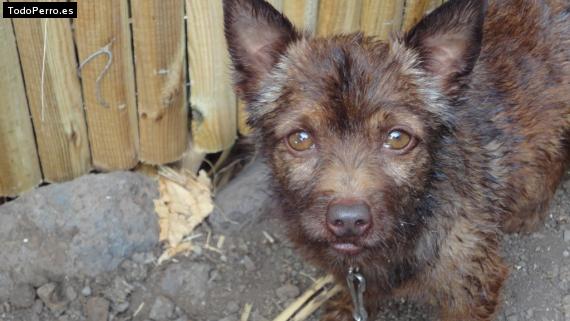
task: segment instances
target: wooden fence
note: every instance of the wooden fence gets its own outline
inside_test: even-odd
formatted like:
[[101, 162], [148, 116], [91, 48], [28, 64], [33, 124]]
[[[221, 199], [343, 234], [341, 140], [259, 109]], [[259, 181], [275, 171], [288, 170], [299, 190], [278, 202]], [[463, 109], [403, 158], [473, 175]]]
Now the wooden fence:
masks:
[[[242, 103], [237, 102], [230, 85], [228, 59], [223, 33], [221, 0], [79, 0], [77, 19], [0, 19], [0, 161], [0, 196], [16, 196], [44, 182], [61, 182], [84, 174], [94, 169], [105, 171], [131, 169], [139, 163], [162, 164], [180, 160], [186, 151], [198, 160], [205, 154], [226, 150], [231, 147], [239, 133], [248, 134]], [[299, 27], [321, 35], [361, 30], [385, 39], [393, 31], [410, 27], [426, 13], [441, 4], [442, 0], [272, 0], [272, 4], [287, 15]]]

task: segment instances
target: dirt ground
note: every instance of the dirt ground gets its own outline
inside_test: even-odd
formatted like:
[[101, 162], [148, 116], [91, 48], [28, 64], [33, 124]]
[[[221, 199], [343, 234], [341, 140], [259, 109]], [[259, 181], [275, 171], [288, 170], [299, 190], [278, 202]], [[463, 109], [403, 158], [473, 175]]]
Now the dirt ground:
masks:
[[[160, 252], [158, 244], [151, 250], [136, 253], [126, 259], [114, 270], [97, 276], [67, 275], [54, 275], [41, 284], [20, 284], [15, 287], [8, 300], [0, 303], [0, 321], [70, 321], [79, 320], [102, 321], [117, 320], [238, 321], [246, 304], [252, 304], [250, 320], [256, 321], [271, 320], [323, 274], [300, 258], [285, 237], [283, 227], [272, 210], [271, 199], [264, 179], [266, 172], [262, 164], [256, 163], [248, 168], [216, 195], [217, 210], [212, 214], [208, 222], [197, 229], [193, 235], [195, 247], [190, 255], [178, 257], [157, 267], [156, 259]], [[512, 268], [511, 276], [504, 292], [505, 303], [497, 320], [518, 321], [526, 320], [547, 321], [570, 321], [570, 180], [566, 179], [558, 191], [544, 227], [531, 235], [510, 235], [505, 237], [503, 251]], [[402, 301], [388, 303], [385, 310], [377, 320], [434, 320], [432, 308]], [[319, 320], [317, 312], [310, 320]]]

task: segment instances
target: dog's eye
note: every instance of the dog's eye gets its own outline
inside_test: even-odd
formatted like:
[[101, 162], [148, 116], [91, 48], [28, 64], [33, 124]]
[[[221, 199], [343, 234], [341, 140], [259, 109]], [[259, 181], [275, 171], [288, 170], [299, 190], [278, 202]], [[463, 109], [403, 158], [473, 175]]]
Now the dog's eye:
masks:
[[409, 145], [412, 140], [412, 139], [411, 135], [402, 130], [393, 130], [391, 131], [390, 131], [385, 142], [384, 143], [384, 147], [394, 150], [401, 150], [405, 148]]
[[314, 147], [314, 143], [312, 138], [310, 134], [308, 132], [304, 131], [298, 131], [291, 134], [287, 137], [287, 141], [290, 147], [294, 150], [300, 152], [308, 150]]

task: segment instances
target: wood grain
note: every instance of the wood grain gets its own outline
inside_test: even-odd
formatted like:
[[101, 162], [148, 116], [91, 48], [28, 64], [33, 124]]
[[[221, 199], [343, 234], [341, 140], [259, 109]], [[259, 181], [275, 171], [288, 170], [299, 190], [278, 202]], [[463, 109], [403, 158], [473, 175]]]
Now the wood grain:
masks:
[[[75, 37], [80, 61], [84, 64], [81, 70], [82, 83], [93, 163], [96, 168], [103, 170], [113, 170], [128, 169], [134, 167], [138, 161], [138, 147], [139, 143], [135, 93], [135, 83], [132, 56], [132, 49], [127, 0], [90, 0], [86, 1], [78, 1], [78, 18], [74, 20], [75, 26]], [[112, 58], [109, 68], [104, 70], [111, 56]], [[101, 53], [107, 48], [110, 55]]]
[[442, 4], [442, 0], [406, 0], [404, 13], [403, 24], [402, 28], [407, 31], [414, 26], [420, 21], [423, 16], [432, 11], [436, 8]]
[[[25, 91], [11, 19], [0, 19], [0, 58], [0, 98], [0, 109], [2, 113], [0, 120], [0, 196], [16, 196], [31, 189], [39, 184], [42, 179], [39, 161]], [[3, 10], [0, 6], [0, 17]]]
[[186, 10], [188, 17], [188, 47], [189, 69], [191, 84], [192, 128], [193, 148], [200, 152], [218, 152], [228, 148], [233, 145], [237, 133], [236, 100], [230, 81], [229, 57], [223, 31], [223, 15], [221, 1], [186, 0]]
[[184, 0], [163, 0], [161, 1], [142, 1], [132, 6], [133, 24], [133, 32], [138, 99], [138, 107], [140, 138], [140, 161], [151, 164], [160, 164], [172, 162], [180, 159], [188, 144], [188, 121], [186, 94], [186, 47], [184, 17]]
[[335, 34], [357, 32], [360, 28], [360, 19], [363, 0], [353, 0], [349, 1], [343, 0], [321, 0], [319, 7], [317, 34], [325, 36]]
[[283, 12], [290, 20], [299, 30], [306, 30], [310, 32], [315, 32], [317, 23], [319, 4], [319, 0], [284, 0], [283, 7]]
[[385, 0], [381, 1], [373, 0], [363, 0], [363, 5], [361, 15], [361, 29], [368, 35], [372, 35], [384, 40], [388, 39], [393, 32], [400, 30], [403, 18], [404, 10], [404, 4], [405, 0]]
[[[88, 138], [83, 109], [80, 84], [77, 74], [77, 62], [75, 56], [71, 27], [69, 19], [13, 19], [14, 26], [23, 72], [29, 106], [32, 115], [41, 167], [46, 182], [58, 182], [68, 180], [86, 173], [90, 170], [90, 158]], [[45, 65], [44, 62], [44, 44], [46, 44], [45, 51]]]

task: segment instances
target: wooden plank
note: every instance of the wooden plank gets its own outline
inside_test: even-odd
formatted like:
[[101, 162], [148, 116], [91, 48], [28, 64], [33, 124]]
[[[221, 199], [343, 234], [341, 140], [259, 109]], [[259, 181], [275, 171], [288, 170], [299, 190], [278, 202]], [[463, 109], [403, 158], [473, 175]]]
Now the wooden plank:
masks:
[[273, 7], [279, 11], [282, 11], [283, 9], [283, 2], [286, 0], [267, 0]]
[[250, 134], [251, 134], [252, 130], [247, 123], [247, 120], [248, 114], [246, 110], [246, 104], [242, 100], [238, 100], [237, 107], [237, 111], [238, 127], [239, 133], [246, 136]]
[[151, 164], [160, 164], [172, 162], [180, 159], [188, 144], [188, 135], [186, 89], [186, 49], [184, 17], [184, 0], [169, 0], [157, 1], [139, 1], [132, 7], [133, 23], [133, 31], [138, 99], [138, 107], [140, 138], [140, 161]]
[[193, 112], [192, 129], [193, 148], [200, 152], [217, 152], [228, 148], [233, 145], [237, 133], [236, 100], [232, 88], [230, 78], [229, 57], [223, 31], [222, 1], [186, 0], [186, 10], [188, 17], [188, 45], [189, 67], [191, 86], [191, 104]]
[[[39, 184], [42, 179], [32, 126], [25, 91], [11, 19], [0, 19], [0, 58], [0, 96], [0, 109], [2, 113], [0, 120], [0, 197], [5, 196], [13, 197], [31, 189]], [[3, 8], [0, 7], [0, 17], [3, 13]]]
[[360, 28], [360, 19], [362, 8], [362, 0], [353, 0], [349, 1], [343, 0], [320, 0], [318, 20], [317, 34], [322, 36], [344, 33], [344, 34], [358, 31]]
[[403, 30], [408, 30], [414, 26], [420, 21], [423, 16], [432, 11], [440, 5], [442, 4], [442, 0], [406, 0], [404, 12], [403, 25]]
[[95, 167], [102, 170], [111, 170], [128, 169], [134, 167], [138, 161], [138, 147], [139, 143], [135, 93], [135, 85], [129, 23], [128, 0], [88, 0], [78, 2], [78, 18], [74, 19], [75, 27], [75, 37], [80, 61], [82, 62], [81, 75], [93, 162]]
[[303, 29], [311, 32], [315, 31], [317, 22], [319, 1], [317, 0], [284, 0], [283, 7], [283, 11], [284, 13], [298, 29]]
[[56, 182], [68, 180], [86, 173], [90, 170], [90, 156], [79, 80], [77, 74], [77, 64], [74, 50], [70, 19], [13, 19], [14, 26], [23, 72], [29, 106], [32, 115], [37, 141], [39, 155], [44, 178], [47, 182]]
[[399, 31], [402, 23], [404, 8], [404, 4], [405, 0], [385, 0], [381, 1], [373, 0], [363, 0], [363, 3], [361, 15], [361, 29], [368, 35], [372, 35], [384, 40], [388, 39], [391, 34], [396, 31]]

